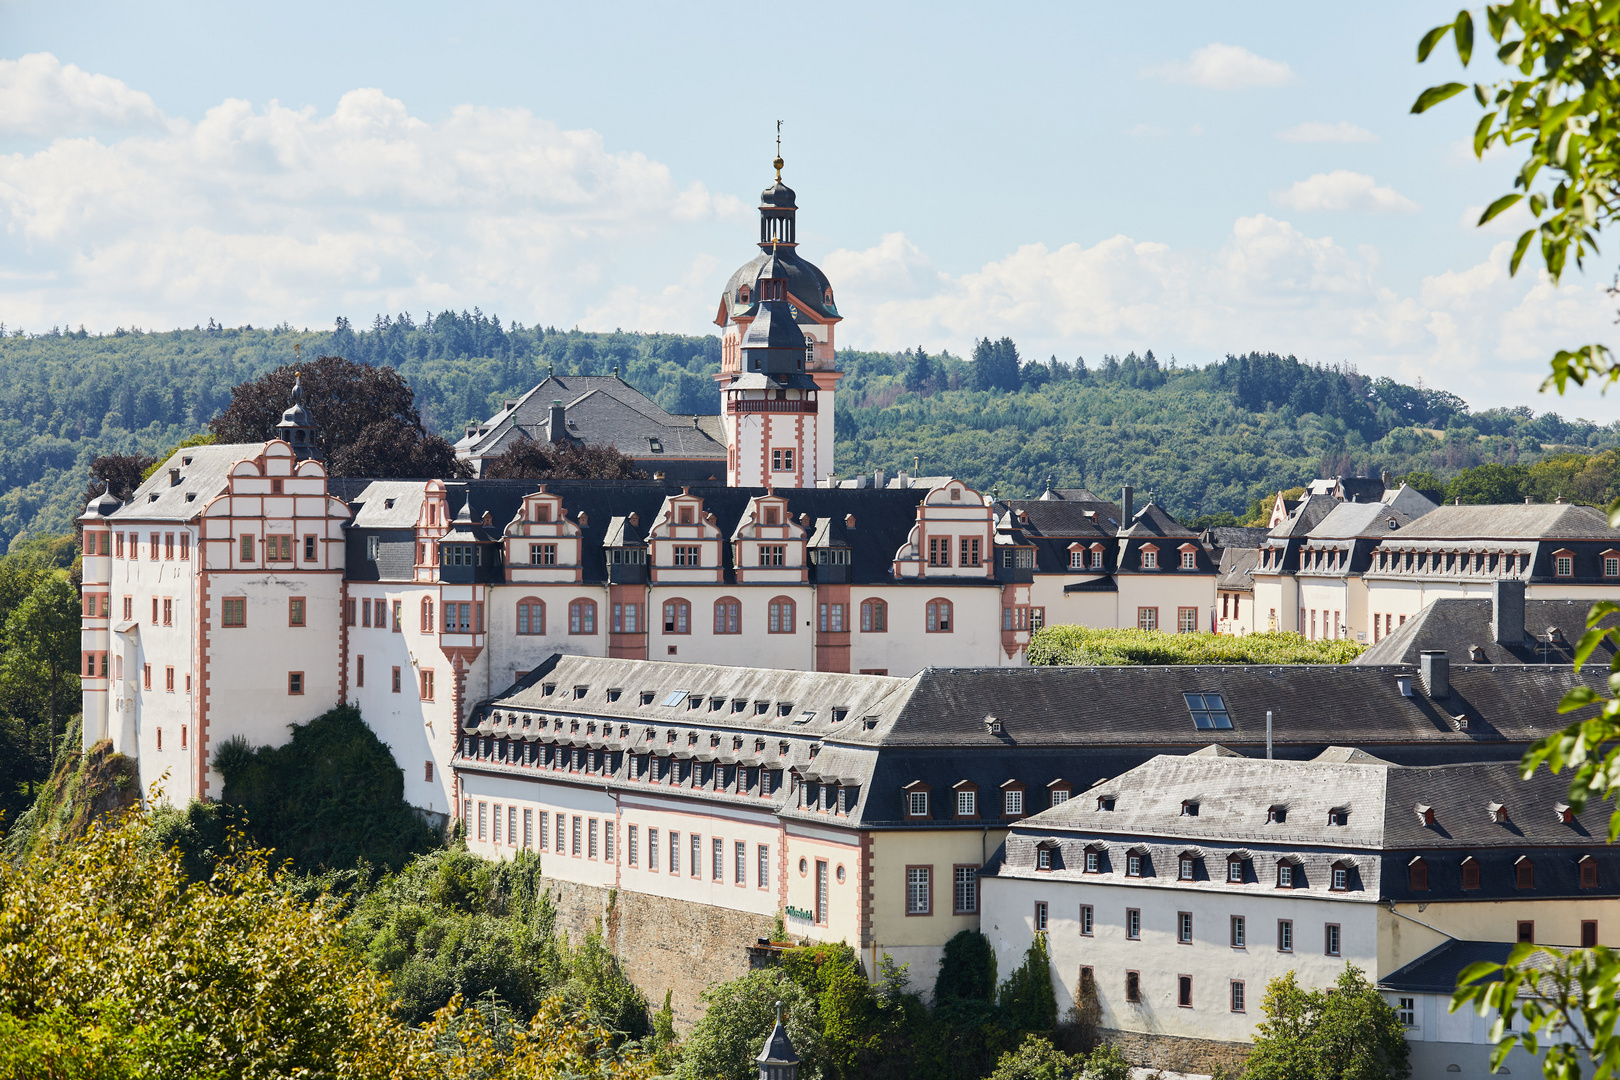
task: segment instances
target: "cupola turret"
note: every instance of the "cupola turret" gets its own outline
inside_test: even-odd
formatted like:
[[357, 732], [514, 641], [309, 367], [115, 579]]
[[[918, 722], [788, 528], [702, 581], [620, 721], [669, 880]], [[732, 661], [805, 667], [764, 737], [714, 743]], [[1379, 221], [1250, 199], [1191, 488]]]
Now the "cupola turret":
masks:
[[312, 421], [303, 403], [304, 395], [301, 385], [301, 374], [297, 374], [291, 394], [291, 405], [285, 410], [277, 427], [277, 437], [288, 443], [293, 449], [297, 460], [319, 458], [315, 437], [316, 431]]

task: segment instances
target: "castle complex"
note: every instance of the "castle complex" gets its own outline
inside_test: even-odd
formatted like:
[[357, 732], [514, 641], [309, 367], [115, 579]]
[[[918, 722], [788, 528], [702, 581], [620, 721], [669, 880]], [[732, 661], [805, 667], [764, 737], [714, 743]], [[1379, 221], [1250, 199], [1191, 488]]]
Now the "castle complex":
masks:
[[[403, 769], [405, 799], [438, 821], [459, 820], [472, 849], [495, 859], [538, 851], [571, 925], [583, 929], [617, 897], [609, 941], [644, 988], [671, 988], [684, 1023], [707, 984], [747, 969], [743, 950], [783, 915], [791, 937], [855, 944], [871, 970], [889, 953], [925, 986], [949, 937], [983, 925], [1007, 970], [1037, 932], [1063, 933], [1060, 1003], [1098, 993], [1106, 1025], [1153, 1047], [1167, 1038], [1214, 1048], [1161, 1064], [1209, 1063], [1246, 1038], [1271, 969], [1296, 966], [1317, 981], [1348, 956], [1383, 978], [1429, 1041], [1450, 1039], [1421, 980], [1442, 941], [1620, 942], [1613, 855], [1591, 842], [1608, 808], [1573, 814], [1548, 785], [1518, 785], [1510, 764], [1554, 723], [1561, 694], [1602, 677], [1568, 663], [1585, 603], [1620, 594], [1620, 533], [1587, 506], [1437, 507], [1413, 492], [1336, 481], [1279, 510], [1270, 529], [1192, 531], [1125, 485], [1117, 503], [1080, 488], [999, 501], [950, 476], [836, 478], [833, 467], [836, 303], [827, 276], [797, 253], [796, 200], [778, 161], [760, 204], [759, 253], [731, 276], [720, 299], [720, 417], [673, 417], [617, 377], [555, 375], [467, 432], [455, 447], [474, 479], [329, 478], [298, 385], [273, 440], [177, 450], [124, 503], [102, 494], [83, 513], [83, 743], [109, 740], [172, 800], [222, 795], [212, 756], [231, 737], [272, 746], [337, 702], [354, 703]], [[1029, 668], [1031, 632], [1058, 623], [1189, 632], [1289, 630], [1374, 644], [1361, 663], [1339, 667]], [[482, 464], [520, 439], [614, 445], [652, 475], [645, 481], [479, 479]], [[1432, 903], [1429, 937], [1406, 928], [1396, 904]], [[1264, 922], [1283, 959], [1241, 953]]]

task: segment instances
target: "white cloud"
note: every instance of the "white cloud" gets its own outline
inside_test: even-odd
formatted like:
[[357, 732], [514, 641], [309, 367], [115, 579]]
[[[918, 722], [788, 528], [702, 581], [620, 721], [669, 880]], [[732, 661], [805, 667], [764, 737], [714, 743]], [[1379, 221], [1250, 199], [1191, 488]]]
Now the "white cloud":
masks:
[[1273, 196], [1275, 202], [1290, 209], [1305, 211], [1411, 212], [1419, 209], [1419, 205], [1386, 185], [1378, 185], [1371, 176], [1344, 170], [1336, 170], [1329, 173], [1318, 173]]
[[1378, 136], [1372, 132], [1346, 121], [1334, 123], [1318, 122], [1305, 122], [1278, 132], [1277, 137], [1280, 141], [1304, 143], [1357, 143], [1378, 141]]
[[1213, 43], [1194, 51], [1187, 60], [1143, 68], [1140, 74], [1215, 89], [1238, 89], [1252, 87], [1272, 87], [1287, 84], [1293, 77], [1292, 69], [1284, 62], [1266, 59], [1240, 46]]
[[[610, 151], [595, 131], [566, 131], [526, 110], [459, 107], [441, 121], [428, 122], [376, 88], [345, 93], [331, 114], [227, 99], [195, 122], [174, 121], [112, 139], [66, 136], [33, 153], [0, 155], [0, 224], [12, 238], [0, 256], [0, 320], [40, 330], [52, 324], [187, 326], [215, 314], [229, 321], [326, 326], [335, 315], [480, 304], [506, 315], [570, 325], [592, 312], [611, 313], [630, 329], [698, 328], [702, 316], [669, 322], [669, 293], [640, 298], [617, 287], [621, 277], [681, 279], [717, 220], [745, 223], [749, 210], [741, 201], [674, 178], [666, 166], [635, 152]], [[149, 100], [118, 85], [130, 118], [147, 116], [134, 105]], [[102, 85], [81, 72], [65, 82]]]
[[[1612, 303], [1600, 286], [1571, 282], [1560, 288], [1526, 275], [1511, 279], [1505, 270], [1511, 244], [1500, 244], [1477, 266], [1427, 277], [1412, 294], [1397, 291], [1380, 281], [1380, 262], [1374, 250], [1350, 251], [1326, 237], [1311, 237], [1285, 221], [1260, 215], [1238, 219], [1224, 245], [1210, 253], [1116, 236], [1087, 247], [1028, 245], [962, 276], [942, 275], [902, 234], [890, 234], [871, 250], [834, 252], [822, 262], [839, 291], [846, 318], [840, 339], [857, 348], [900, 349], [915, 345], [964, 352], [976, 337], [1010, 335], [1026, 355], [1099, 358], [1102, 353], [1147, 348], [1191, 362], [1210, 362], [1232, 351], [1271, 350], [1325, 363], [1348, 362], [1366, 373], [1444, 386], [1480, 407], [1528, 402], [1543, 410], [1561, 404], [1534, 395], [1556, 345], [1612, 337]], [[1620, 403], [1586, 398], [1580, 407], [1584, 415], [1620, 415]]]
[[54, 55], [36, 52], [14, 60], [0, 60], [0, 133], [31, 135], [65, 135], [99, 128], [162, 127], [165, 119], [149, 95], [131, 89], [121, 81], [105, 75], [87, 73], [73, 64], [63, 65]]

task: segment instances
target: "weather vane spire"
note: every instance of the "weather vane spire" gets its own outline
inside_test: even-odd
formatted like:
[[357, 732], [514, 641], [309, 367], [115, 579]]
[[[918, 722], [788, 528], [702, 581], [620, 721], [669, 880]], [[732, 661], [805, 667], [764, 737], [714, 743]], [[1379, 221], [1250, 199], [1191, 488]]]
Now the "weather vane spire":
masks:
[[776, 171], [776, 179], [779, 184], [782, 179], [781, 173], [784, 163], [780, 151], [782, 120], [776, 121], [777, 132], [776, 137], [776, 156], [773, 162], [773, 165]]

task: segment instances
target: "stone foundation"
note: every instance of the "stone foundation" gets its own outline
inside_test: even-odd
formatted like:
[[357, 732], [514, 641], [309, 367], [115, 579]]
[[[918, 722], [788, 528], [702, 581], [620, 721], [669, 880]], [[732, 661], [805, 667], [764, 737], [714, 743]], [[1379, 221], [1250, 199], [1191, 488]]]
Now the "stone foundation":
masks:
[[544, 884], [557, 909], [557, 925], [576, 943], [601, 919], [609, 948], [620, 959], [629, 977], [645, 994], [653, 1011], [661, 1007], [666, 990], [670, 992], [675, 1025], [684, 1035], [705, 1012], [699, 995], [710, 986], [746, 975], [751, 968], [750, 951], [760, 938], [771, 936], [772, 918], [703, 904], [605, 888], [545, 878]]
[[1115, 1047], [1135, 1066], [1206, 1075], [1212, 1074], [1219, 1068], [1234, 1076], [1241, 1071], [1252, 1049], [1252, 1043], [1239, 1043], [1112, 1029], [1098, 1029], [1099, 1038]]

